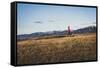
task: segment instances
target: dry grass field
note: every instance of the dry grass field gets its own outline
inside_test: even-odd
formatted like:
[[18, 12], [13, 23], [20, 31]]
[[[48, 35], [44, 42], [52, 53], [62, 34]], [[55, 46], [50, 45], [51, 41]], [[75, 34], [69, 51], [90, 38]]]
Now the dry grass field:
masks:
[[17, 41], [17, 64], [32, 64], [45, 63], [49, 63], [64, 62], [80, 61], [83, 61], [96, 60], [96, 34], [94, 33], [90, 34], [86, 34], [78, 35], [70, 37], [70, 35], [68, 38], [68, 36], [57, 38], [47, 38], [49, 39], [44, 38], [35, 40], [35, 39], [21, 41]]

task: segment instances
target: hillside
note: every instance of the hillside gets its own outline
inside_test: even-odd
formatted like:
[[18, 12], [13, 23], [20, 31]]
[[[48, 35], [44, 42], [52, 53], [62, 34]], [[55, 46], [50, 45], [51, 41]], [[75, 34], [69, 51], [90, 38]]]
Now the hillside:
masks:
[[37, 40], [31, 39], [33, 40], [28, 40], [18, 41], [17, 44], [17, 55], [18, 59], [17, 63], [20, 64], [32, 64], [47, 63], [65, 62], [83, 61], [89, 61], [96, 60], [96, 35], [95, 33], [91, 33], [89, 34], [84, 34], [80, 35], [80, 34], [76, 36], [72, 37], [65, 37], [57, 38], [41, 39]]
[[[65, 31], [56, 31], [42, 32], [38, 32], [29, 34], [17, 35], [17, 40], [22, 40], [34, 38], [39, 37], [52, 36], [63, 36], [68, 34], [67, 30], [63, 30]], [[72, 34], [79, 34], [88, 33], [92, 33], [96, 32], [96, 27], [94, 26], [90, 26], [88, 27], [82, 28], [75, 30], [72, 31]]]

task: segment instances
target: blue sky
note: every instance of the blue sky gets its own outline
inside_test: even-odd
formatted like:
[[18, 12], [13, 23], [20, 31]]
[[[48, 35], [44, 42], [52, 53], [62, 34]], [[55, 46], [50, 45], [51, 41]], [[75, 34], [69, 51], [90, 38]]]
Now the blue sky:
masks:
[[71, 26], [71, 29], [74, 30], [85, 27], [93, 25], [96, 25], [96, 8], [77, 7], [67, 6], [60, 6], [44, 5], [28, 4], [26, 4], [18, 3], [17, 8], [17, 23], [18, 23], [17, 27], [17, 31], [18, 35], [21, 34], [28, 34], [38, 32], [54, 31], [59, 30], [67, 30], [67, 26]]

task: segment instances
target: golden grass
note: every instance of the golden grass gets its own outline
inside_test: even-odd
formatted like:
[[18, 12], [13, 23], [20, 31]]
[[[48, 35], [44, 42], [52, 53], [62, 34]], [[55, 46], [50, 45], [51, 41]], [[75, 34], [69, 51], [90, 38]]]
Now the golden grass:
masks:
[[64, 62], [80, 61], [96, 60], [96, 35], [94, 34], [89, 34], [85, 35], [77, 35], [73, 37], [69, 37], [55, 38], [44, 39], [34, 40], [30, 40], [18, 41], [17, 44], [17, 56], [18, 62], [16, 63], [21, 64], [32, 64], [45, 63], [49, 63]]

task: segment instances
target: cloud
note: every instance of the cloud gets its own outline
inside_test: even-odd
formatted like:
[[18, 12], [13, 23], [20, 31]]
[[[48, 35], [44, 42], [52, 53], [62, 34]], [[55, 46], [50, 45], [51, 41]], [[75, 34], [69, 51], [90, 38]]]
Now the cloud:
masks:
[[93, 23], [83, 23], [79, 25], [87, 25], [96, 24], [96, 22], [91, 22]]
[[44, 23], [41, 21], [34, 21], [36, 22], [32, 22], [35, 23]]
[[52, 20], [48, 20], [48, 22], [55, 22]]
[[[36, 21], [32, 23], [40, 23], [40, 24], [45, 22], [43, 21]], [[44, 21], [47, 22], [56, 22], [53, 20], [46, 20], [48, 21]]]
[[91, 23], [94, 24], [96, 24], [96, 22]]

